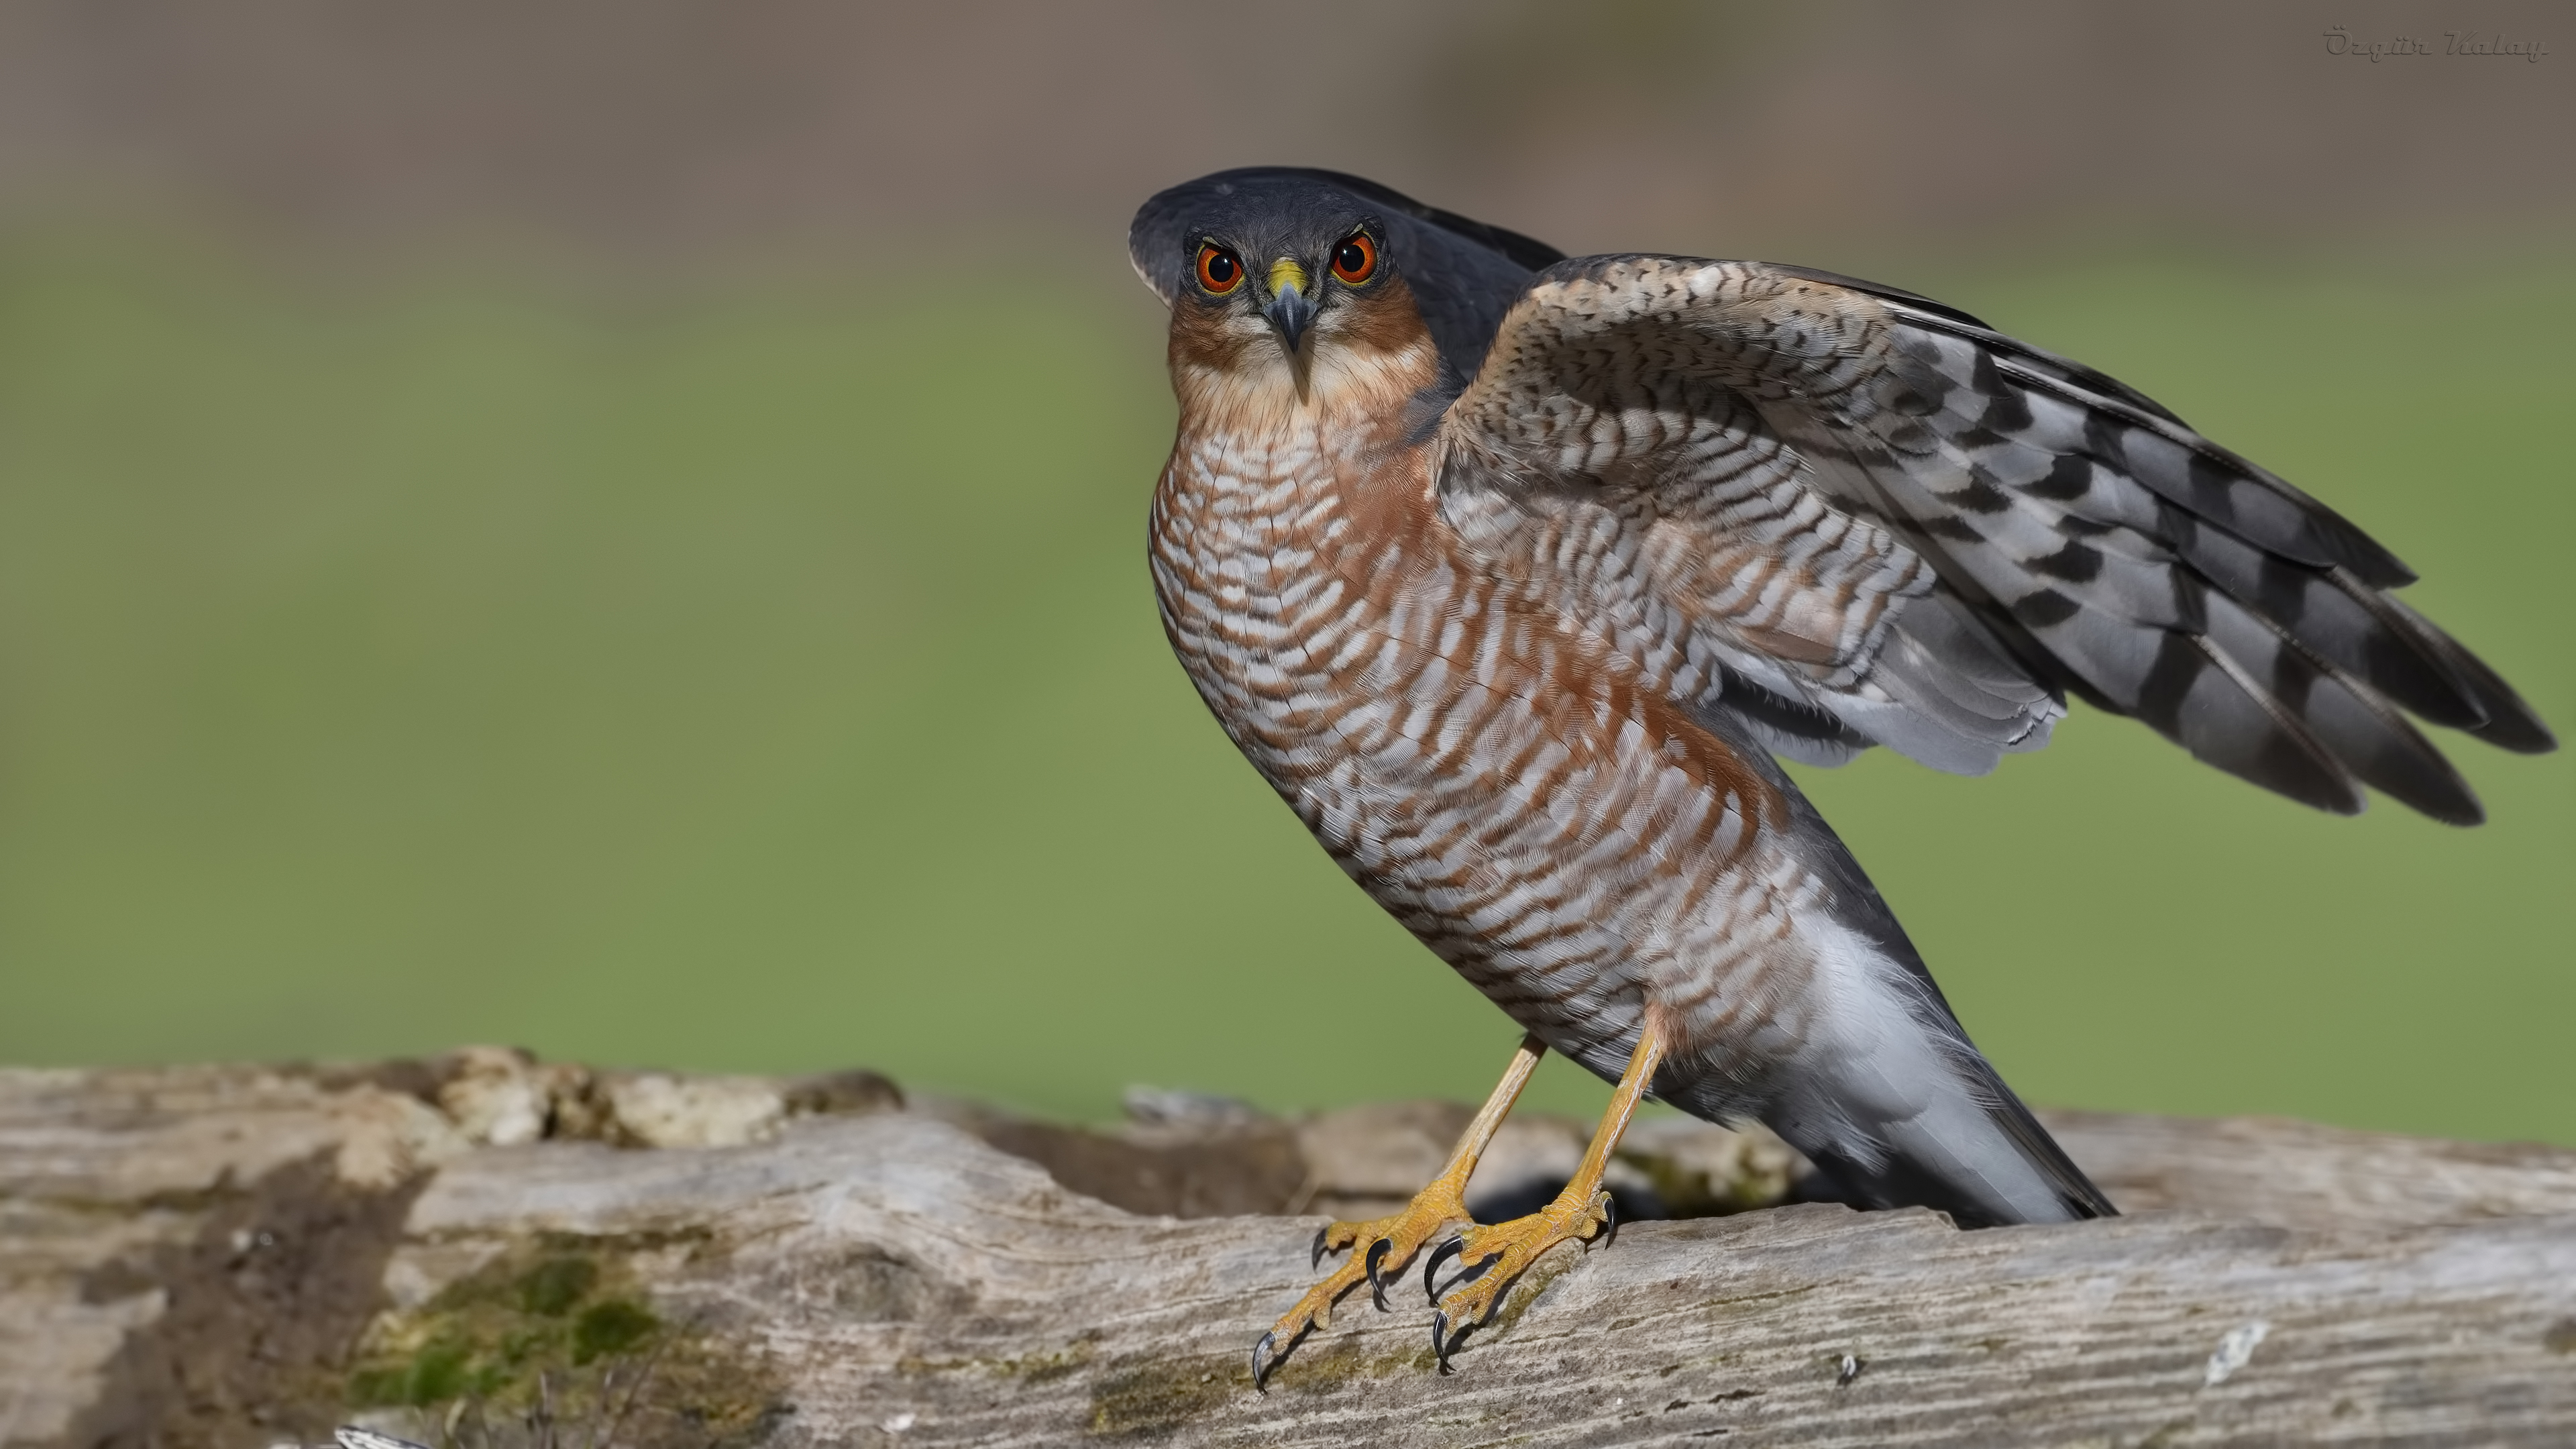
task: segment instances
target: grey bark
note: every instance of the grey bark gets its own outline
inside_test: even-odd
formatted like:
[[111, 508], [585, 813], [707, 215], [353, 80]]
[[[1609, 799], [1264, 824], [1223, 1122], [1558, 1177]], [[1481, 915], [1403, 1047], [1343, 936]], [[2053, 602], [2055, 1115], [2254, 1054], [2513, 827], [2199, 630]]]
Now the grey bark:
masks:
[[[1127, 1131], [1088, 1133], [900, 1095], [866, 1073], [797, 1081], [597, 1074], [490, 1052], [357, 1071], [0, 1072], [0, 1446], [317, 1444], [338, 1421], [460, 1446], [1176, 1443], [1192, 1445], [1767, 1444], [2563, 1444], [2576, 1442], [2576, 1152], [2421, 1141], [2284, 1122], [2054, 1114], [2050, 1126], [2131, 1216], [2110, 1222], [1963, 1233], [1924, 1211], [1861, 1214], [1820, 1202], [1624, 1227], [1613, 1244], [1545, 1259], [1442, 1377], [1430, 1361], [1427, 1305], [1412, 1278], [1382, 1316], [1358, 1293], [1255, 1395], [1245, 1350], [1306, 1284], [1315, 1206], [1366, 1211], [1417, 1184], [1460, 1109], [1416, 1103], [1288, 1123], [1192, 1099], [1152, 1099]], [[1798, 1166], [1776, 1143], [1670, 1120], [1646, 1124], [1623, 1191], [1700, 1211], [1779, 1200]], [[1582, 1124], [1527, 1118], [1479, 1183], [1489, 1204], [1562, 1174]]]

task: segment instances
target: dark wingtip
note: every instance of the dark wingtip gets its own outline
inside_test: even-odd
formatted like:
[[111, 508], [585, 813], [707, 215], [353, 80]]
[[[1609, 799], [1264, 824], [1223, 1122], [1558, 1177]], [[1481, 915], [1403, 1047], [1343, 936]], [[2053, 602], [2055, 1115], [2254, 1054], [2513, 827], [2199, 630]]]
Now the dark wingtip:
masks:
[[2553, 731], [2493, 668], [2430, 621], [2397, 599], [2382, 596], [2383, 608], [2395, 626], [2417, 649], [2446, 670], [2466, 702], [2483, 718], [2481, 722], [2463, 726], [2463, 732], [2483, 742], [2515, 753], [2540, 754], [2555, 751], [2558, 743]]
[[2334, 562], [2374, 588], [2399, 589], [2419, 581], [2420, 575], [2392, 551], [2344, 517], [2266, 472], [2260, 474], [2275, 487], [2310, 506], [2315, 528], [2329, 550], [2336, 555]]
[[2465, 828], [2483, 824], [2487, 816], [2481, 801], [2450, 760], [2416, 734], [2411, 741], [2418, 749], [2398, 757], [2373, 759], [2357, 771], [2376, 790], [2441, 824]]
[[2497, 681], [2497, 689], [2483, 694], [2480, 701], [2490, 713], [2487, 722], [2465, 732], [2480, 741], [2513, 753], [2535, 755], [2555, 752], [2559, 743], [2554, 733], [2527, 704]]
[[2408, 799], [2405, 803], [2439, 823], [2459, 828], [2470, 828], [2484, 824], [2488, 817], [2481, 801], [2472, 793], [2454, 799], [2432, 802]]
[[2385, 715], [2394, 739], [2377, 750], [2359, 751], [2344, 763], [2368, 785], [2431, 819], [2453, 826], [2466, 827], [2482, 823], [2487, 815], [2474, 790], [2446, 756], [2390, 709]]
[[2558, 737], [2534, 714], [2526, 712], [2517, 716], [2502, 713], [2468, 733], [2473, 739], [2519, 755], [2547, 755], [2558, 746]]
[[2491, 666], [2429, 622], [2409, 612], [2411, 618], [2432, 641], [2450, 667], [2467, 686], [2471, 700], [2485, 715], [2484, 721], [2463, 731], [2480, 741], [2519, 754], [2540, 754], [2554, 751], [2559, 741], [2543, 720]]
[[2367, 809], [2368, 795], [2343, 764], [2322, 748], [2297, 720], [2286, 718], [2277, 723], [2272, 738], [2251, 754], [2231, 754], [2197, 748], [2184, 740], [2187, 749], [2204, 763], [2314, 809], [2342, 816], [2358, 816]]

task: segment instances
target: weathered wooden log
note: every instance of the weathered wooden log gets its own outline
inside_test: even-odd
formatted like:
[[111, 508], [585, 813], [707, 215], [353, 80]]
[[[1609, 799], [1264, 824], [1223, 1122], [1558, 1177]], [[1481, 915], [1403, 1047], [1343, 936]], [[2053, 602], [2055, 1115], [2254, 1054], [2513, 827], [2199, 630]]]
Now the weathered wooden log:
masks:
[[[1924, 1211], [1861, 1214], [1820, 1202], [1623, 1228], [1615, 1243], [1544, 1260], [1442, 1376], [1431, 1362], [1426, 1303], [1411, 1283], [1382, 1316], [1359, 1294], [1254, 1394], [1245, 1349], [1306, 1282], [1314, 1216], [1139, 1216], [1073, 1190], [1036, 1164], [1133, 1204], [1207, 1212], [1369, 1202], [1398, 1186], [1455, 1113], [1418, 1105], [1285, 1123], [1229, 1108], [1157, 1110], [1125, 1133], [1083, 1133], [900, 1096], [866, 1073], [796, 1081], [599, 1074], [486, 1052], [357, 1071], [0, 1072], [0, 1445], [228, 1447], [324, 1442], [339, 1421], [456, 1446], [1163, 1444], [2576, 1444], [2576, 1152], [2438, 1143], [2251, 1119], [2208, 1123], [2061, 1113], [2050, 1124], [2133, 1216], [2108, 1222], [1963, 1233]], [[1628, 1191], [1720, 1208], [1789, 1192], [1796, 1166], [1776, 1144], [1674, 1122], [1648, 1131]], [[1514, 1152], [1538, 1181], [1580, 1126], [1534, 1118]]]

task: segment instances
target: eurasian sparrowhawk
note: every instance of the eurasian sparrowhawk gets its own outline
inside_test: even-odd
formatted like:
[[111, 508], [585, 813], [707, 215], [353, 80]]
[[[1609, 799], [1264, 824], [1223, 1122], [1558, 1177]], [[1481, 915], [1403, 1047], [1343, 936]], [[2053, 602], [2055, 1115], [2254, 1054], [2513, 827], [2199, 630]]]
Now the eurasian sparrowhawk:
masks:
[[[1395, 1217], [1330, 1226], [1316, 1245], [1353, 1251], [1254, 1347], [1255, 1383], [1363, 1277], [1376, 1288], [1437, 1238], [1472, 1271], [1436, 1299], [1440, 1361], [1541, 1252], [1607, 1225], [1601, 1169], [1641, 1095], [1710, 1119], [1764, 1121], [1862, 1204], [1933, 1206], [1967, 1226], [2064, 1220], [2114, 1212], [1976, 1051], [1878, 892], [1774, 759], [1833, 765], [1880, 744], [1941, 770], [1976, 774], [2047, 741], [2070, 693], [2141, 721], [2217, 767], [2327, 811], [2359, 811], [2365, 785], [2454, 824], [2481, 818], [2471, 790], [2407, 714], [2518, 752], [2551, 749], [2551, 733], [2493, 671], [2391, 595], [2414, 575], [2358, 528], [2132, 389], [1913, 293], [1800, 267], [1641, 254], [1574, 257], [1342, 174], [1266, 167], [1220, 173], [1155, 195], [1130, 231], [1133, 265], [1168, 306], [1179, 437], [1151, 505], [1150, 557], [1166, 631], [1192, 681], [1240, 749], [1364, 890], [1527, 1030], [1523, 1048], [1441, 1176]], [[1461, 1193], [1478, 1155], [1547, 1048], [1619, 1085], [1580, 1172], [1541, 1213], [1490, 1227], [1470, 1224]]]

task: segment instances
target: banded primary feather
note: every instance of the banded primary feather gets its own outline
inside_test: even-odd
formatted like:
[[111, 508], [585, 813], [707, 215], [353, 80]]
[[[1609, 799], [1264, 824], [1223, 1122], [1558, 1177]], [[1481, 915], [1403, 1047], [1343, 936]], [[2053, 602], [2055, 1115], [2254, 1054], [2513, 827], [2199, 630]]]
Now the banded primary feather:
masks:
[[[1764, 692], [1830, 716], [1849, 733], [1950, 771], [1982, 772], [2003, 752], [2043, 744], [2066, 691], [2145, 722], [2211, 764], [2308, 803], [2347, 814], [2362, 809], [2364, 783], [2453, 824], [2482, 818], [2471, 790], [2404, 712], [2522, 751], [2550, 748], [2549, 731], [2490, 669], [2386, 594], [2414, 575], [2350, 522], [2110, 378], [1998, 334], [1967, 315], [1905, 294], [1803, 269], [1650, 255], [1559, 262], [1535, 277], [1505, 320], [1484, 367], [1444, 420], [1443, 500], [1465, 534], [1508, 557], [1515, 528], [1537, 536], [1606, 525], [1638, 559], [1635, 599], [1568, 584], [1563, 602], [1616, 628], [1653, 618]], [[1849, 749], [1829, 733], [1819, 757]]]

